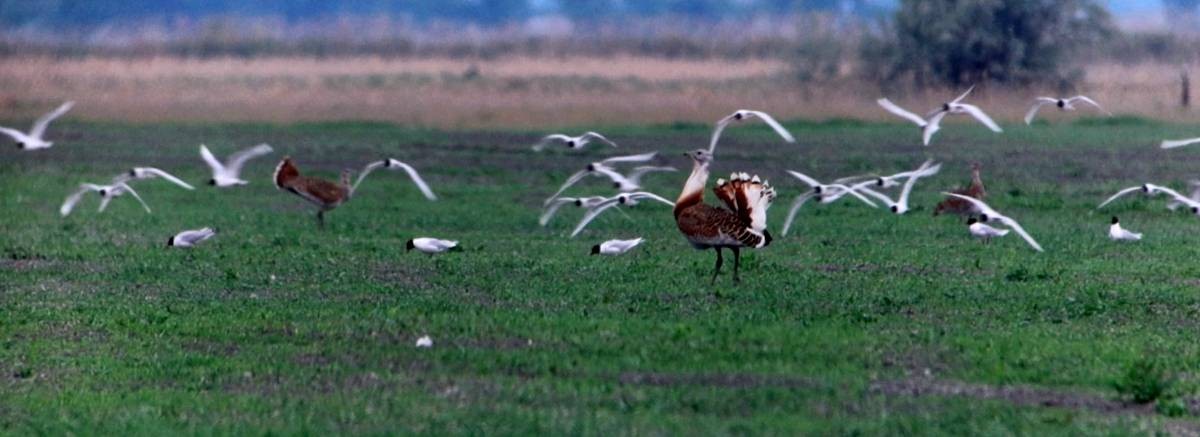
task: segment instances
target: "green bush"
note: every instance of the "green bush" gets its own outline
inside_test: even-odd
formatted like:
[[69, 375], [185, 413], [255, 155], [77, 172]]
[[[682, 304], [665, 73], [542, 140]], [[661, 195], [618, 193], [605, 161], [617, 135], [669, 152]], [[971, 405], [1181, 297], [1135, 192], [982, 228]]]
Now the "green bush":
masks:
[[1163, 364], [1159, 360], [1143, 357], [1130, 364], [1123, 375], [1113, 383], [1114, 388], [1122, 395], [1137, 403], [1150, 403], [1160, 398], [1170, 387], [1172, 383], [1172, 378]]
[[1075, 51], [1092, 46], [1113, 34], [1114, 28], [1107, 10], [1097, 0], [903, 0], [893, 19], [885, 23], [862, 43], [861, 52], [867, 76], [882, 81], [891, 81], [907, 77], [919, 85], [947, 85], [960, 86], [991, 81], [1024, 85], [1035, 82], [1064, 83], [1077, 80], [1080, 73], [1068, 65]]

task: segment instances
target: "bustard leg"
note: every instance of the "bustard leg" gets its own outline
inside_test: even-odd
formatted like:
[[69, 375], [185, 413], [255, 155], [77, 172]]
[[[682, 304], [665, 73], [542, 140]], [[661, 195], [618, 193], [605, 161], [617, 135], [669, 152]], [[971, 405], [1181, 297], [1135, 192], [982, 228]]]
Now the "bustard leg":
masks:
[[714, 249], [717, 255], [716, 262], [714, 270], [710, 284], [714, 284], [723, 263], [722, 252], [721, 247], [715, 247]]
[[323, 216], [324, 212], [323, 210], [319, 210], [317, 214], [318, 227], [323, 230], [325, 226], [324, 218]]
[[733, 252], [735, 261], [733, 279], [735, 283], [740, 282], [739, 270], [740, 264], [740, 248], [734, 247], [730, 249]]

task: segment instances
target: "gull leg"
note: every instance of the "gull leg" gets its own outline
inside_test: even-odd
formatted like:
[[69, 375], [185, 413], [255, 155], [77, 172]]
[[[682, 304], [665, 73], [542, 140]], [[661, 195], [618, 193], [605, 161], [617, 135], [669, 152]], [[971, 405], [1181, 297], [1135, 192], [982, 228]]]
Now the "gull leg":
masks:
[[722, 252], [721, 247], [715, 247], [714, 249], [717, 255], [716, 262], [714, 270], [710, 284], [714, 284], [723, 263]]

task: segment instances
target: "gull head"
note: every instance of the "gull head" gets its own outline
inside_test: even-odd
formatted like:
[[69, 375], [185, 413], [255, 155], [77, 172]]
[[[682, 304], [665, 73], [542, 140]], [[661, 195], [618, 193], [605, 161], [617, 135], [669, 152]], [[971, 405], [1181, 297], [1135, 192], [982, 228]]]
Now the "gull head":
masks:
[[1061, 109], [1066, 107], [1066, 101], [1062, 99], [1058, 99], [1056, 103], [1057, 107]]
[[598, 245], [593, 245], [590, 252], [590, 255], [596, 255], [600, 253], [600, 245], [596, 244]]
[[411, 239], [406, 242], [406, 252], [408, 252], [415, 248], [414, 240]]
[[745, 119], [747, 115], [748, 114], [743, 111], [736, 111], [733, 115], [733, 119], [739, 121]]
[[684, 153], [684, 155], [689, 157], [695, 162], [699, 164], [706, 165], [712, 161], [712, 154], [706, 150], [702, 149], [699, 149]]
[[173, 236], [168, 239], [167, 246], [170, 247], [174, 246], [174, 236]]
[[19, 150], [24, 150], [25, 148], [25, 143], [23, 142], [18, 142], [17, 141], [16, 146]]
[[100, 189], [98, 192], [100, 196], [105, 197], [108, 195], [109, 190], [105, 189]]
[[586, 170], [589, 172], [595, 172], [596, 170], [599, 166], [599, 164], [595, 163], [590, 163], [586, 166]]
[[570, 140], [566, 142], [566, 146], [569, 148], [574, 148], [577, 146], [577, 142], [574, 140]]
[[942, 106], [942, 111], [948, 112], [951, 111], [951, 105], [948, 103], [944, 103]]
[[1119, 220], [1117, 216], [1113, 216], [1110, 223], [1113, 224], [1118, 224], [1119, 222]]
[[891, 212], [898, 214], [900, 214], [906, 211], [901, 210], [899, 206], [900, 205], [892, 205], [890, 208]]
[[982, 224], [982, 222], [987, 222], [988, 220], [988, 215], [986, 214], [980, 214], [979, 220]]
[[970, 217], [966, 222], [968, 226], [974, 225], [974, 224], [978, 223], [978, 220], [976, 218], [972, 217]]
[[885, 182], [884, 178], [880, 177], [876, 179], [875, 184], [876, 185], [880, 187], [885, 187]]
[[208, 185], [215, 186], [217, 185], [217, 182], [215, 178], [211, 178], [208, 182]]
[[1148, 194], [1152, 192], [1152, 190], [1149, 185], [1150, 184], [1145, 184], [1141, 186], [1143, 193], [1148, 193]]
[[576, 199], [574, 202], [574, 204], [578, 207], [583, 207], [584, 204], [583, 199]]
[[1193, 206], [1191, 209], [1191, 211], [1193, 214], [1200, 215], [1200, 207]]
[[813, 192], [817, 194], [821, 194], [823, 190], [823, 187], [818, 185], [813, 188]]
[[617, 201], [621, 204], [627, 204], [630, 202], [630, 198], [628, 195], [622, 194], [623, 195], [619, 195]]

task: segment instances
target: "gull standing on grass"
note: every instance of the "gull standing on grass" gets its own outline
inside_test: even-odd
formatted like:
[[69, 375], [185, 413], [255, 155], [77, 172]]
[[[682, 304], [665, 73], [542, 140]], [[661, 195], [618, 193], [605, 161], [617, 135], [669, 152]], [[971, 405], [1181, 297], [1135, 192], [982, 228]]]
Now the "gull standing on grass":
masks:
[[589, 131], [580, 136], [574, 137], [562, 134], [553, 134], [545, 136], [536, 144], [531, 148], [535, 151], [539, 152], [545, 149], [549, 144], [557, 142], [564, 144], [569, 149], [581, 149], [594, 140], [600, 141], [613, 147], [617, 147], [616, 143], [611, 141], [599, 133]]
[[272, 153], [273, 149], [269, 145], [264, 143], [231, 154], [224, 163], [220, 162], [209, 150], [204, 144], [200, 144], [200, 153], [202, 158], [210, 168], [213, 177], [208, 181], [209, 185], [222, 188], [240, 185], [247, 185], [249, 182], [240, 178], [240, 172], [248, 160]]
[[943, 195], [959, 198], [972, 204], [975, 212], [980, 214], [979, 221], [985, 223], [991, 221], [997, 222], [1009, 228], [1014, 231], [1019, 235], [1034, 249], [1039, 252], [1044, 252], [1042, 248], [1020, 225], [1017, 221], [1000, 213], [983, 202], [975, 198], [954, 193], [942, 192]]
[[1086, 96], [1080, 95], [1066, 99], [1047, 97], [1037, 97], [1033, 105], [1028, 111], [1024, 118], [1027, 125], [1030, 125], [1040, 108], [1048, 104], [1053, 104], [1061, 111], [1076, 111], [1075, 103], [1082, 102], [1090, 105], [1110, 116], [1114, 115], [1103, 108], [1094, 100]]
[[1142, 239], [1142, 234], [1129, 231], [1125, 229], [1120, 225], [1118, 217], [1112, 216], [1111, 223], [1108, 235], [1111, 240], [1118, 241], [1137, 241]]
[[183, 231], [171, 237], [167, 243], [167, 247], [192, 247], [199, 243], [211, 238], [217, 234], [216, 230], [208, 227], [199, 229]]
[[627, 252], [642, 243], [645, 239], [640, 238], [626, 240], [612, 239], [596, 245], [591, 248], [591, 255], [603, 255], [614, 256], [621, 255]]
[[732, 123], [741, 121], [752, 118], [758, 118], [762, 120], [766, 123], [779, 135], [788, 143], [794, 143], [796, 139], [783, 126], [767, 113], [761, 111], [741, 109], [717, 121], [716, 125], [713, 131], [708, 152], [710, 155], [715, 153], [715, 149], [721, 134], [726, 127]]
[[23, 132], [7, 127], [0, 127], [0, 132], [12, 138], [16, 143], [17, 148], [23, 150], [33, 150], [49, 148], [53, 146], [54, 142], [49, 142], [44, 139], [44, 135], [49, 123], [61, 116], [71, 109], [74, 105], [74, 101], [67, 101], [51, 112], [44, 115], [36, 120], [28, 133]]
[[446, 252], [458, 248], [458, 241], [433, 238], [424, 237], [411, 239], [406, 242], [406, 252], [415, 249], [423, 253], [430, 255]]

